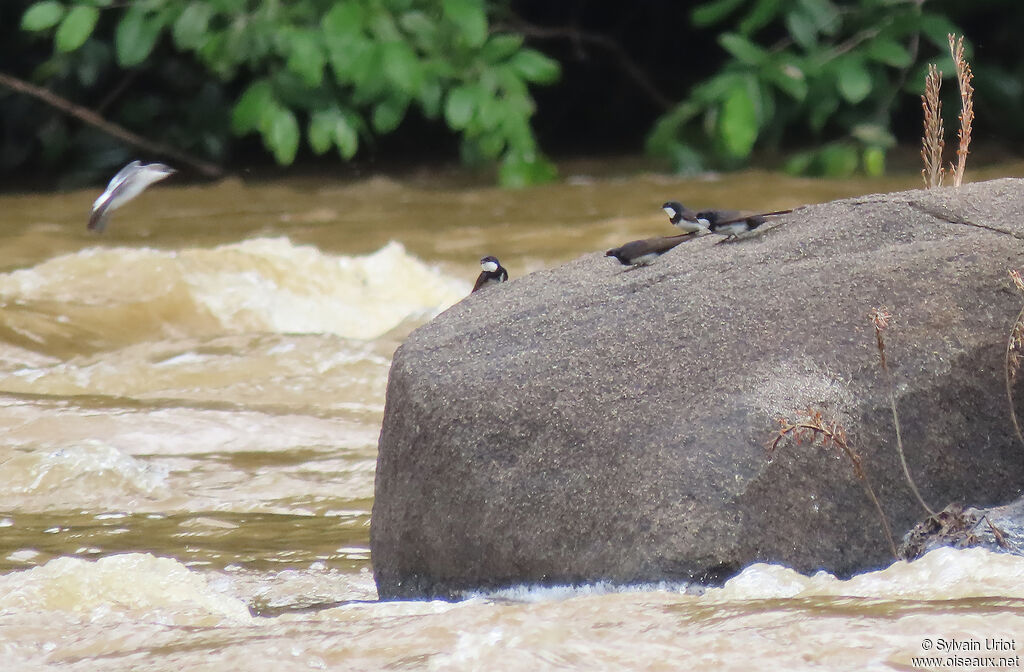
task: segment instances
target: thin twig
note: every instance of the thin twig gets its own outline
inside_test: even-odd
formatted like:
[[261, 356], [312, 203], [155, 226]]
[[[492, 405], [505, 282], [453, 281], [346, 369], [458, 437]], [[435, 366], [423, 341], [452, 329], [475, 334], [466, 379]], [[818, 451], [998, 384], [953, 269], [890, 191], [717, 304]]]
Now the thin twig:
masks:
[[98, 114], [103, 114], [105, 110], [117, 100], [131, 85], [141, 72], [141, 69], [130, 69], [117, 85], [110, 90], [110, 91], [95, 108], [94, 112]]
[[606, 50], [616, 57], [616, 63], [659, 108], [666, 111], [675, 107], [675, 103], [666, 97], [648, 76], [646, 71], [635, 63], [631, 57], [620, 44], [608, 36], [583, 30], [574, 26], [562, 27], [544, 27], [531, 24], [517, 18], [508, 25], [498, 24], [494, 28], [498, 30], [505, 29], [512, 30], [531, 38], [544, 40], [559, 39], [566, 39], [576, 46], [582, 43], [588, 43]]
[[916, 498], [922, 506], [930, 515], [935, 516], [935, 512], [925, 501], [921, 495], [910, 473], [903, 446], [901, 431], [895, 396], [895, 384], [885, 356], [885, 346], [882, 333], [887, 327], [892, 316], [885, 308], [874, 308], [870, 315], [876, 334], [876, 346], [879, 353], [881, 366], [886, 375], [891, 411], [893, 416], [897, 442], [897, 452], [907, 481]]
[[[1024, 348], [1024, 308], [1022, 308], [1015, 320], [1006, 345], [1004, 377], [1010, 416], [1015, 432], [1019, 440], [1024, 444], [1024, 435], [1021, 430], [1015, 409], [1015, 401], [1013, 391], [1013, 386], [1020, 364], [1020, 353]], [[1024, 292], [1024, 279], [1018, 271], [1012, 269], [1009, 273], [1015, 285], [1020, 291]]]
[[190, 166], [207, 177], [220, 177], [225, 173], [220, 166], [207, 162], [165, 144], [149, 140], [130, 131], [117, 124], [108, 121], [88, 108], [76, 104], [48, 90], [4, 73], [0, 72], [0, 84], [18, 92], [31, 96], [111, 135], [152, 154], [169, 157], [180, 163]]

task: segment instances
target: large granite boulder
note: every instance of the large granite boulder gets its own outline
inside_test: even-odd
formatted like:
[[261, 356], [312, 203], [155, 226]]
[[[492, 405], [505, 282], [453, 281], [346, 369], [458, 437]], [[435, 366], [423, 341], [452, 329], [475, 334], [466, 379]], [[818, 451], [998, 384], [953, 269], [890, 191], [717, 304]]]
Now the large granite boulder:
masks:
[[812, 409], [845, 427], [850, 447], [857, 452], [897, 537], [923, 515], [897, 463], [894, 426], [868, 311], [884, 304], [896, 317], [885, 334], [909, 466], [924, 497], [936, 509], [954, 500], [979, 505], [1004, 502], [1022, 492], [1024, 451], [1013, 435], [1005, 398], [1003, 364], [1007, 336], [1023, 300], [1006, 275], [1024, 262], [1024, 180], [1005, 179], [961, 187], [868, 196], [802, 208], [750, 238], [720, 245], [712, 235], [681, 245], [647, 267], [628, 271], [598, 250], [571, 263], [475, 293], [410, 335], [394, 356], [380, 441], [371, 535], [372, 558], [380, 597], [435, 597], [523, 582], [548, 584], [590, 581], [722, 580], [753, 561], [775, 561], [805, 572], [821, 568], [842, 575], [888, 563], [893, 558], [874, 507], [848, 461], [821, 444], [786, 444], [768, 461], [765, 448], [778, 431], [777, 419]]

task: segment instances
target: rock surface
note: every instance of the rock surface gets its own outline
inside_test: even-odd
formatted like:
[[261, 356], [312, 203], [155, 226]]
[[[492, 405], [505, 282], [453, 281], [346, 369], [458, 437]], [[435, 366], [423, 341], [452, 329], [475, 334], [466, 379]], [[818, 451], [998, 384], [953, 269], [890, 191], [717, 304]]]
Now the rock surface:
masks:
[[983, 508], [964, 508], [956, 503], [920, 522], [905, 535], [899, 551], [901, 559], [913, 560], [937, 548], [947, 546], [957, 548], [982, 547], [994, 552], [1003, 552], [1024, 557], [1024, 497], [1005, 505]]
[[841, 424], [858, 454], [897, 537], [922, 516], [896, 460], [894, 427], [868, 311], [884, 305], [896, 316], [885, 334], [909, 466], [925, 499], [937, 510], [953, 500], [981, 506], [1008, 501], [1022, 492], [1024, 469], [1008, 415], [1003, 373], [1006, 340], [1023, 300], [1006, 275], [1024, 262], [1024, 180], [1005, 179], [961, 187], [867, 196], [799, 209], [740, 241], [719, 245], [712, 235], [678, 246], [648, 267], [628, 271], [601, 252], [473, 294], [412, 334], [394, 356], [380, 441], [370, 539], [380, 597], [440, 597], [523, 582], [550, 584], [592, 581], [723, 580], [753, 561], [780, 562], [803, 572], [823, 568], [842, 575], [888, 563], [893, 558], [875, 510], [848, 461], [818, 444], [784, 444], [769, 461], [765, 454], [783, 416], [794, 419], [810, 408]]

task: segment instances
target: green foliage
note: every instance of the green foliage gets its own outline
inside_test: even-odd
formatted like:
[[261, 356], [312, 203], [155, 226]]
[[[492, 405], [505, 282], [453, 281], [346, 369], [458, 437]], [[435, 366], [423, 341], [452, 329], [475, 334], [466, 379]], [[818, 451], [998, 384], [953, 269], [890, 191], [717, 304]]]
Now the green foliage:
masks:
[[[552, 179], [555, 171], [539, 151], [530, 123], [535, 107], [528, 86], [556, 82], [561, 71], [557, 62], [525, 46], [520, 35], [491, 32], [486, 0], [204, 0], [112, 2], [108, 0], [43, 0], [30, 5], [21, 17], [21, 31], [52, 39], [55, 55], [34, 73], [44, 85], [73, 76], [78, 87], [88, 90], [118, 78], [117, 70], [139, 70], [191, 81], [207, 80], [219, 93], [206, 101], [221, 100], [221, 109], [207, 110], [224, 120], [219, 127], [236, 135], [257, 134], [278, 163], [293, 163], [304, 140], [316, 155], [335, 149], [342, 159], [349, 160], [375, 136], [395, 131], [414, 107], [427, 118], [440, 120], [462, 136], [462, 156], [469, 161], [498, 161], [500, 181], [514, 187]], [[173, 90], [152, 92], [133, 113], [151, 119], [179, 103]], [[170, 135], [184, 135], [177, 118], [164, 118]], [[224, 151], [228, 139], [206, 137], [206, 145]], [[132, 111], [126, 102], [119, 111], [122, 119]], [[84, 65], [90, 72], [74, 71]], [[90, 97], [103, 98], [102, 90]]]
[[[926, 62], [944, 61], [948, 32], [963, 33], [945, 17], [924, 10], [917, 0], [853, 0], [841, 3], [830, 0], [710, 0], [692, 10], [691, 19], [696, 27], [719, 30], [718, 44], [729, 56], [719, 72], [693, 88], [689, 96], [657, 121], [647, 140], [648, 152], [668, 159], [677, 171], [695, 171], [713, 164], [729, 167], [745, 160], [758, 145], [770, 145], [787, 136], [799, 143], [819, 145], [816, 149], [794, 155], [785, 168], [791, 172], [841, 176], [861, 170], [871, 175], [883, 172], [886, 152], [895, 142], [889, 128], [899, 92], [922, 93]], [[780, 36], [769, 44], [767, 36]]]

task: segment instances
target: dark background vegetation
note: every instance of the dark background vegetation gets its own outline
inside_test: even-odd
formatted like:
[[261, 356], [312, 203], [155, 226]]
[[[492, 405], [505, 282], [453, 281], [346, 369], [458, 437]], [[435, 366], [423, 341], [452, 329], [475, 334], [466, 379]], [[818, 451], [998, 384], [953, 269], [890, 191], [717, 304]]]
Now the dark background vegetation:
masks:
[[[581, 0], [296, 0], [260, 33], [256, 28], [238, 39], [265, 40], [265, 54], [217, 54], [198, 45], [238, 18], [255, 18], [264, 2], [208, 0], [214, 16], [188, 47], [174, 33], [174, 23], [189, 0], [63, 0], [63, 15], [79, 6], [97, 7], [99, 19], [82, 45], [61, 54], [57, 25], [44, 29], [23, 24], [27, 9], [43, 3], [11, 0], [0, 4], [0, 72], [44, 88], [144, 137], [226, 168], [384, 163], [391, 165], [458, 162], [487, 169], [497, 165], [499, 181], [512, 187], [553, 178], [547, 158], [649, 153], [667, 170], [729, 169], [764, 160], [796, 173], [835, 175], [881, 172], [893, 147], [918, 143], [921, 116], [919, 96], [925, 64], [937, 62], [947, 76], [944, 93], [947, 134], [955, 133], [958, 104], [943, 34], [948, 30], [967, 35], [976, 88], [975, 142], [1018, 154], [1024, 139], [1024, 3], [1014, 0], [967, 3], [948, 0], [714, 0], [702, 3], [661, 0], [606, 4]], [[99, 180], [130, 158], [176, 160], [134, 147], [32, 97], [0, 86], [0, 169], [8, 185], [74, 183]], [[354, 80], [331, 69], [331, 57], [348, 47], [330, 42], [322, 81], [297, 62], [311, 42], [290, 39], [292, 28], [316, 33], [330, 11], [354, 5], [395, 18], [400, 39], [412, 44], [411, 83], [399, 72]], [[487, 56], [475, 22], [484, 16], [487, 37], [522, 35], [521, 52], [537, 50], [558, 64], [523, 59], [520, 67], [507, 68], [520, 54]], [[129, 39], [118, 33], [136, 11], [142, 44], [152, 32], [152, 45], [137, 63], [121, 62]], [[238, 121], [244, 93], [262, 77], [276, 93], [251, 109], [278, 111]], [[438, 29], [434, 57], [401, 22], [411, 12]], [[777, 74], [788, 63], [808, 72], [803, 96]], [[488, 91], [488, 77], [499, 70], [519, 78]], [[440, 63], [449, 70], [434, 81], [419, 74]], [[369, 21], [361, 40], [382, 41]], [[321, 138], [314, 143], [313, 118], [319, 115]], [[466, 104], [453, 116], [451, 98]], [[428, 79], [437, 90], [420, 95]], [[737, 36], [727, 49], [722, 35]], [[770, 18], [757, 26], [758, 12]]]

